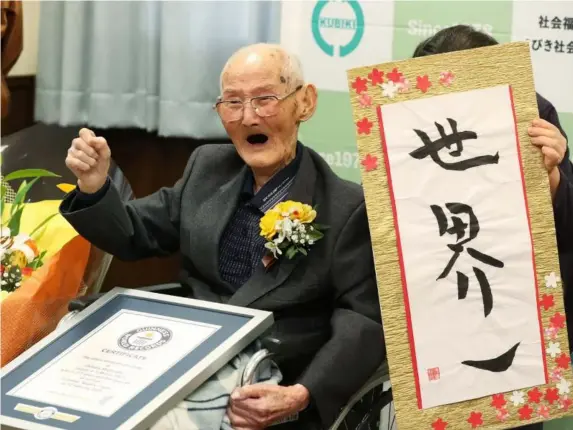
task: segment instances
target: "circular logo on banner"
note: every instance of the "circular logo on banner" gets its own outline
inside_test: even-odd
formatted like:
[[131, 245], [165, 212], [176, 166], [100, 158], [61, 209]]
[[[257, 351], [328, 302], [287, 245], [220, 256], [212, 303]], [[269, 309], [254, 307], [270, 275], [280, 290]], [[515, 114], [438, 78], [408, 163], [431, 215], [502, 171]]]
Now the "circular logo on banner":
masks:
[[160, 347], [172, 339], [172, 332], [166, 328], [154, 326], [155, 327], [141, 327], [130, 331], [126, 333], [119, 338], [118, 345], [126, 350], [135, 351], [142, 351], [154, 349]]
[[[311, 24], [313, 37], [320, 49], [326, 54], [330, 56], [335, 56], [335, 46], [327, 41], [322, 34], [321, 29], [334, 29], [341, 32], [353, 32], [349, 42], [339, 46], [338, 55], [341, 57], [347, 56], [357, 48], [364, 34], [364, 15], [361, 6], [357, 0], [340, 0], [336, 1], [320, 0], [316, 4], [313, 11]], [[324, 13], [325, 7], [330, 3], [347, 4], [350, 8], [351, 12], [353, 16], [347, 17], [334, 16]]]

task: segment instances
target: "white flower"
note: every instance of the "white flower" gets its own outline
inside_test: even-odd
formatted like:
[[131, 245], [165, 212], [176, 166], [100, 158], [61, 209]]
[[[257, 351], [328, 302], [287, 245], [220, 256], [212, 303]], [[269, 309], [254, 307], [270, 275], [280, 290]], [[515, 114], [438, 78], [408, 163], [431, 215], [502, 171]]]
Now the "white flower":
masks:
[[561, 280], [560, 277], [555, 274], [555, 272], [551, 272], [549, 276], [545, 276], [545, 284], [546, 288], [557, 288], [558, 284]]
[[314, 241], [313, 240], [309, 240], [308, 243], [309, 245], [313, 245], [314, 243]]
[[300, 243], [303, 244], [305, 243], [305, 239], [303, 238], [301, 238]]
[[279, 257], [278, 256], [282, 254], [282, 252], [278, 246], [275, 242], [267, 242], [264, 247], [271, 251], [275, 259]]
[[291, 240], [296, 243], [298, 240], [298, 235], [294, 234], [293, 236], [292, 234]]
[[570, 393], [571, 382], [567, 381], [566, 379], [562, 378], [556, 387], [558, 388], [560, 394], [562, 395]]
[[388, 82], [381, 84], [382, 90], [382, 95], [385, 97], [394, 98], [399, 89], [399, 87], [392, 81], [388, 81]]
[[558, 342], [549, 342], [549, 346], [546, 350], [546, 353], [552, 357], [553, 358], [562, 353], [561, 352], [560, 343]]
[[525, 395], [523, 391], [514, 391], [511, 397], [510, 396], [510, 400], [513, 404], [516, 407], [525, 403], [524, 399], [524, 395]]
[[292, 234], [293, 226], [292, 221], [289, 219], [291, 218], [285, 218], [282, 223], [282, 230], [286, 233], [287, 237], [291, 234]]
[[283, 231], [279, 231], [279, 233], [277, 237], [272, 241], [277, 245], [281, 244], [285, 239], [286, 235]]

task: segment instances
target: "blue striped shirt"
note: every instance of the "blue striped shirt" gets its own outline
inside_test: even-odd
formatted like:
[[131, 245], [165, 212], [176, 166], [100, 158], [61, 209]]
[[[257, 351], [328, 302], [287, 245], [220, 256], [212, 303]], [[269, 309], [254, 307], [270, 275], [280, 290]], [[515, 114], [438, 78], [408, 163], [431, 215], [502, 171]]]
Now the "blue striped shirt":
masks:
[[259, 222], [264, 213], [286, 198], [293, 183], [299, 167], [302, 154], [301, 144], [297, 144], [296, 158], [288, 165], [276, 174], [254, 195], [255, 182], [252, 173], [248, 173], [243, 186], [237, 209], [227, 225], [221, 239], [219, 246], [219, 269], [221, 277], [236, 289], [243, 285], [252, 275], [258, 265], [262, 264], [262, 260], [265, 254], [265, 239], [260, 236]]

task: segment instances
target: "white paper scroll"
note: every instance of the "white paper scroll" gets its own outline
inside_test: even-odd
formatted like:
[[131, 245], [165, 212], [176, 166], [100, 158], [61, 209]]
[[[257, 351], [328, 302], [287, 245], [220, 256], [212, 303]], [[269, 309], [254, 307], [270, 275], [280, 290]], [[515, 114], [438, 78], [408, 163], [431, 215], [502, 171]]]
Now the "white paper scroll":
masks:
[[[546, 379], [532, 253], [532, 245], [515, 126], [510, 86], [499, 87], [456, 93], [383, 106], [379, 109], [389, 173], [409, 312], [414, 367], [417, 374], [418, 399], [420, 407], [427, 408], [468, 400], [545, 383]], [[464, 148], [459, 147], [451, 136], [455, 127]], [[451, 146], [435, 150], [440, 141]], [[458, 252], [447, 273], [447, 265]]]

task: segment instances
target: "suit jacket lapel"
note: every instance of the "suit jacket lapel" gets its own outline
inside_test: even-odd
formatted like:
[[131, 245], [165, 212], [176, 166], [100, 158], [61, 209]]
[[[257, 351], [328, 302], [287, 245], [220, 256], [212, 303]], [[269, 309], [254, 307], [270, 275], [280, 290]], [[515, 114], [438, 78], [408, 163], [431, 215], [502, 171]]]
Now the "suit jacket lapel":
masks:
[[[257, 267], [252, 277], [241, 287], [236, 292], [230, 299], [229, 304], [240, 306], [248, 306], [271, 291], [277, 288], [284, 283], [304, 256], [300, 255], [291, 260], [287, 259], [284, 255], [267, 270], [261, 261]], [[303, 152], [300, 166], [295, 179], [286, 199], [308, 204], [313, 206], [313, 197], [317, 173], [312, 160], [308, 151], [303, 146]]]
[[221, 187], [204, 203], [198, 216], [203, 221], [197, 226], [197, 230], [192, 232], [192, 239], [193, 243], [201, 244], [201, 250], [195, 257], [199, 267], [204, 267], [204, 273], [213, 274], [219, 284], [225, 285], [230, 289], [230, 285], [221, 278], [219, 270], [219, 245], [225, 228], [236, 210], [242, 187], [248, 167], [246, 166], [241, 169], [239, 174]]

